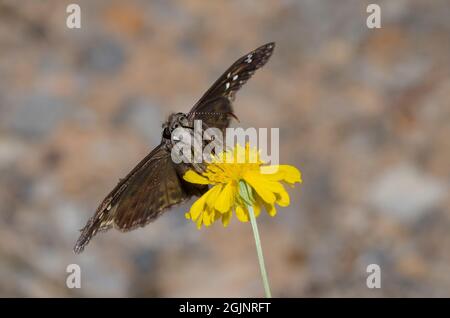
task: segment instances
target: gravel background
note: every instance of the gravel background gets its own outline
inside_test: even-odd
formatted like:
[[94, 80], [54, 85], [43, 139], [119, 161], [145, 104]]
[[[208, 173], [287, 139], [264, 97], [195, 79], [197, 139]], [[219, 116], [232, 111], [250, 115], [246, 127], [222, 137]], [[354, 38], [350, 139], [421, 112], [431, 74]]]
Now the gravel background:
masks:
[[[272, 59], [237, 95], [235, 108], [243, 126], [280, 127], [281, 162], [297, 165], [304, 174], [303, 186], [290, 190], [292, 203], [274, 218], [264, 215], [259, 220], [269, 276], [274, 296], [309, 297], [450, 296], [450, 63], [450, 3], [445, 0], [376, 1], [382, 8], [382, 29], [368, 29], [365, 24], [367, 1], [84, 1], [10, 1], [0, 1], [0, 296], [41, 297], [115, 296], [250, 297], [263, 295], [250, 225], [234, 221], [226, 230], [219, 225], [200, 231], [183, 217], [190, 204], [172, 210], [147, 227], [125, 234], [113, 231], [97, 236], [82, 255], [73, 255], [72, 248], [80, 229], [105, 195], [161, 138], [161, 123], [172, 111], [187, 111], [212, 82], [238, 57], [269, 40], [278, 42]], [[66, 5], [76, 2], [82, 9], [82, 28], [76, 31], [65, 27]], [[67, 264], [78, 263], [82, 270], [82, 289], [68, 289], [65, 284]], [[382, 266], [382, 289], [366, 288], [366, 265], [374, 263]]]

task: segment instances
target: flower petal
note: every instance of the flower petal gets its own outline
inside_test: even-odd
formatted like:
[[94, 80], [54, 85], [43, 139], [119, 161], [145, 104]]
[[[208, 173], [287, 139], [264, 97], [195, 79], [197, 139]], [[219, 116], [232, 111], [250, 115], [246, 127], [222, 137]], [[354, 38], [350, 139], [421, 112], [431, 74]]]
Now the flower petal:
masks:
[[268, 214], [272, 217], [274, 217], [276, 215], [277, 211], [274, 204], [270, 204], [264, 203], [265, 208]]
[[[232, 215], [232, 211], [228, 211], [227, 213], [223, 213], [222, 216], [222, 222], [224, 227], [227, 227], [229, 225]], [[218, 212], [217, 215], [220, 215]]]
[[208, 210], [204, 212], [202, 216], [203, 218], [203, 223], [206, 227], [210, 226], [213, 222], [214, 216], [214, 211], [212, 211], [208, 209]]
[[253, 206], [254, 211], [255, 215], [255, 217], [258, 217], [260, 215], [261, 209], [261, 205], [256, 203]]
[[201, 216], [197, 218], [196, 223], [198, 229], [202, 229], [201, 228], [203, 221], [203, 217]]
[[189, 214], [190, 218], [194, 221], [198, 220], [199, 217], [203, 212], [205, 208], [206, 201], [210, 192], [213, 189], [210, 189], [203, 195], [198, 199], [197, 199], [191, 207]]
[[275, 202], [276, 198], [274, 194], [267, 185], [267, 180], [260, 176], [262, 175], [257, 172], [250, 171], [246, 173], [245, 172], [244, 179], [257, 193], [264, 201], [271, 204]]
[[227, 183], [217, 198], [215, 202], [214, 208], [219, 211], [219, 212], [224, 213], [228, 212], [231, 208], [235, 196], [235, 192], [233, 188], [233, 184], [230, 182], [231, 183]]
[[301, 176], [301, 172], [295, 167], [290, 165], [272, 165], [270, 166], [261, 166], [260, 169], [261, 173], [268, 177], [270, 179], [274, 181], [285, 181], [291, 184], [298, 182], [302, 182]]
[[218, 198], [218, 197], [221, 193], [223, 186], [224, 185], [219, 184], [214, 186], [210, 189], [209, 194], [207, 200], [207, 206], [212, 209], [213, 209]]
[[193, 170], [189, 170], [184, 174], [183, 178], [185, 181], [196, 184], [211, 184], [211, 182], [206, 178], [200, 175], [194, 171]]
[[289, 206], [290, 202], [290, 198], [289, 195], [286, 190], [285, 191], [283, 187], [283, 191], [276, 193], [276, 198], [277, 196], [276, 203], [279, 205], [283, 207], [285, 207]]
[[237, 217], [239, 221], [243, 222], [247, 222], [249, 221], [249, 217], [248, 213], [244, 207], [240, 205], [238, 205], [235, 210], [236, 214]]

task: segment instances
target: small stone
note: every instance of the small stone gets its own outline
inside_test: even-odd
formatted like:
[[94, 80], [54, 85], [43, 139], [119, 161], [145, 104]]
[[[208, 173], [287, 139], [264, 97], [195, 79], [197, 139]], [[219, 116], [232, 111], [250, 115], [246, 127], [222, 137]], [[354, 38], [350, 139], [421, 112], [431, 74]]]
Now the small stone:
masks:
[[406, 164], [402, 164], [384, 172], [372, 186], [369, 195], [369, 202], [381, 213], [393, 217], [401, 221], [407, 222], [416, 220], [436, 206], [444, 197], [447, 190], [445, 184], [433, 177], [425, 174], [413, 166]]
[[140, 98], [132, 98], [125, 101], [119, 112], [118, 112], [113, 120], [116, 125], [125, 125], [136, 131], [149, 142], [150, 145], [154, 145], [159, 143], [161, 139], [163, 117], [158, 106], [151, 102]]
[[47, 136], [57, 125], [60, 121], [64, 119], [71, 110], [71, 107], [63, 100], [44, 94], [38, 94], [30, 96], [17, 106], [12, 115], [9, 122], [9, 127], [15, 131], [20, 136], [30, 139], [38, 139]]
[[0, 169], [1, 169], [15, 163], [18, 158], [22, 156], [26, 153], [26, 146], [18, 140], [10, 138], [0, 138]]
[[157, 266], [158, 255], [158, 251], [150, 248], [151, 249], [145, 249], [136, 253], [133, 258], [134, 259], [134, 263], [140, 273], [150, 273], [155, 271]]
[[81, 53], [80, 62], [82, 66], [91, 71], [94, 71], [108, 73], [118, 71], [124, 63], [126, 58], [125, 51], [121, 44], [117, 41], [108, 38], [104, 38], [94, 42], [90, 45]]

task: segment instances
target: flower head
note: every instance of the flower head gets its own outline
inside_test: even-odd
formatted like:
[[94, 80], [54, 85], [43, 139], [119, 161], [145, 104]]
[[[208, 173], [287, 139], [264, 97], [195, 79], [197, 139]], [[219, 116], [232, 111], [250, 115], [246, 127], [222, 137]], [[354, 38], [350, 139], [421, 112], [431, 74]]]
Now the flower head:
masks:
[[[190, 210], [185, 217], [195, 222], [200, 229], [202, 225], [209, 226], [221, 218], [224, 227], [228, 225], [234, 210], [239, 221], [244, 222], [249, 221], [248, 205], [253, 206], [256, 217], [260, 214], [263, 207], [270, 216], [275, 216], [276, 212], [275, 204], [284, 207], [289, 205], [290, 199], [282, 183], [286, 183], [292, 186], [297, 182], [302, 182], [300, 171], [293, 166], [287, 165], [268, 166], [261, 161], [259, 153], [256, 149], [251, 149], [247, 143], [245, 148], [237, 145], [234, 149], [220, 153], [213, 157], [203, 173], [199, 174], [192, 170], [188, 170], [183, 177], [187, 182], [198, 184], [211, 185], [208, 191], [195, 201]], [[243, 194], [242, 187], [249, 189], [248, 195]]]

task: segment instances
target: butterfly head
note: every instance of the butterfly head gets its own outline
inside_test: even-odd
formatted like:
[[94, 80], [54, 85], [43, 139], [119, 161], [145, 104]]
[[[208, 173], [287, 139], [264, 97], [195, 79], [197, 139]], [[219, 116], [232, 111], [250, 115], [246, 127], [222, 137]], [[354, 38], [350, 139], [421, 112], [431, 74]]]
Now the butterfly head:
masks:
[[191, 128], [191, 126], [187, 117], [186, 114], [179, 112], [181, 113], [174, 113], [170, 115], [168, 119], [163, 125], [163, 139], [170, 139], [173, 131], [178, 128]]

